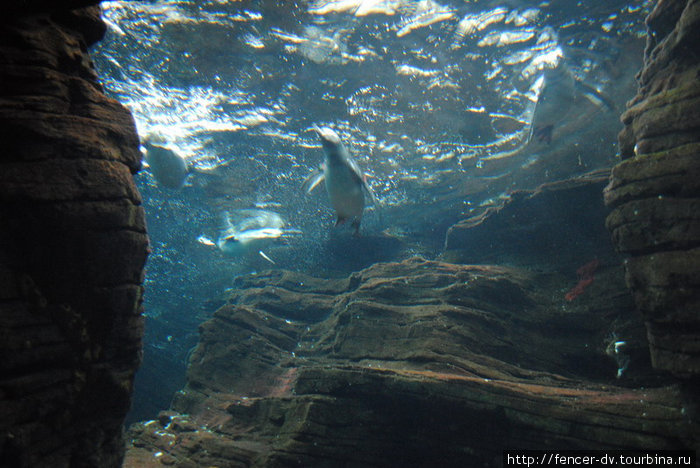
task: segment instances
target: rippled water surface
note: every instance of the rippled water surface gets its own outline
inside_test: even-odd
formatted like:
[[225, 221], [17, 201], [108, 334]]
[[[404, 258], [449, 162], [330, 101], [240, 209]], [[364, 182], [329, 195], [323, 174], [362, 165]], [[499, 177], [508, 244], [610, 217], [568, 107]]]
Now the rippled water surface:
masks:
[[[500, 202], [514, 192], [610, 166], [615, 161], [619, 116], [635, 89], [634, 75], [640, 67], [647, 1], [504, 1], [356, 0], [288, 2], [284, 1], [210, 1], [102, 2], [108, 32], [92, 54], [106, 90], [132, 110], [141, 137], [178, 153], [192, 169], [183, 189], [160, 187], [148, 166], [136, 178], [144, 197], [153, 251], [148, 263], [146, 313], [149, 318], [142, 381], [158, 374], [182, 375], [187, 352], [196, 344], [197, 326], [216, 305], [216, 300], [236, 274], [269, 267], [289, 268], [322, 275], [344, 274], [378, 261], [399, 259], [412, 254], [439, 256], [447, 227]], [[322, 163], [323, 153], [312, 125], [333, 127], [352, 151], [379, 203], [366, 211], [359, 240], [351, 238], [349, 230], [333, 229], [334, 216], [322, 189], [305, 194], [301, 184]], [[267, 257], [228, 255], [217, 248], [217, 241], [240, 210], [262, 210], [279, 214], [291, 234], [265, 251]], [[137, 390], [135, 418], [150, 416]], [[170, 398], [166, 388], [151, 398]], [[173, 392], [183, 382], [170, 378]]]

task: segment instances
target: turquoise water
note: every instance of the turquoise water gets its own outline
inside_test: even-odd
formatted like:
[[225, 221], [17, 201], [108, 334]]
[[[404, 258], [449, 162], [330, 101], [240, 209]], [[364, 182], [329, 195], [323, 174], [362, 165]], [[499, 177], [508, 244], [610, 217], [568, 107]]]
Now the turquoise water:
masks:
[[[166, 188], [153, 163], [135, 176], [144, 201], [153, 251], [147, 265], [145, 310], [147, 319], [143, 366], [138, 375], [131, 421], [152, 418], [184, 384], [186, 358], [197, 342], [197, 326], [211, 314], [236, 275], [267, 268], [285, 268], [323, 276], [340, 276], [380, 261], [399, 260], [416, 254], [435, 259], [441, 254], [447, 228], [461, 219], [478, 214], [508, 198], [511, 193], [611, 166], [616, 160], [620, 113], [635, 91], [634, 74], [640, 69], [648, 1], [393, 1], [226, 2], [212, 1], [102, 2], [108, 29], [105, 38], [91, 53], [106, 91], [132, 110], [141, 138], [182, 157], [190, 171], [181, 188]], [[301, 187], [323, 161], [323, 151], [313, 125], [333, 127], [350, 151], [378, 202], [365, 210], [358, 238], [347, 225], [334, 228], [335, 217], [322, 186], [308, 194]], [[247, 250], [226, 246], [227, 235], [250, 227], [280, 230]]]

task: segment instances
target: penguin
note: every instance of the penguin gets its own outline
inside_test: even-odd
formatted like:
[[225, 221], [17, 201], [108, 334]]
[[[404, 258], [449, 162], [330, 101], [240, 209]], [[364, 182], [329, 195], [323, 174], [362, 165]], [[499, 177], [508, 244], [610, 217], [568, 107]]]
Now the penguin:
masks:
[[171, 149], [148, 141], [144, 141], [143, 145], [145, 149], [145, 159], [149, 167], [151, 172], [159, 185], [173, 189], [181, 189], [184, 185], [187, 177], [190, 171], [187, 164], [183, 158]]
[[148, 135], [142, 143], [144, 158], [148, 164], [148, 168], [159, 186], [168, 188], [178, 190], [183, 188], [190, 174], [195, 174], [207, 176], [224, 177], [219, 171], [234, 162], [237, 158], [233, 158], [207, 167], [196, 167], [187, 163], [185, 158], [170, 144], [165, 143], [164, 139], [158, 135]]
[[372, 203], [376, 204], [376, 198], [367, 183], [358, 165], [354, 162], [345, 146], [336, 132], [330, 128], [313, 126], [313, 130], [317, 133], [321, 141], [325, 156], [322, 172], [312, 174], [305, 183], [308, 187], [307, 192], [311, 192], [324, 179], [327, 193], [331, 204], [337, 216], [336, 227], [350, 220], [354, 231], [354, 235], [358, 236], [365, 203], [365, 195], [369, 196]]
[[254, 209], [241, 209], [223, 213], [223, 221], [224, 225], [218, 239], [214, 241], [202, 235], [197, 239], [201, 244], [218, 247], [221, 252], [230, 257], [249, 258], [256, 253], [272, 264], [276, 263], [262, 250], [272, 247], [276, 244], [285, 243], [287, 239], [295, 235], [301, 234], [300, 230], [285, 228], [285, 222], [279, 214], [269, 211]]
[[540, 143], [551, 144], [556, 126], [567, 120], [579, 117], [582, 105], [582, 99], [585, 98], [597, 107], [605, 108], [609, 111], [614, 111], [614, 106], [608, 97], [593, 87], [577, 79], [566, 65], [564, 61], [560, 61], [556, 67], [545, 69], [538, 81], [542, 79], [529, 135], [527, 142], [536, 141]]

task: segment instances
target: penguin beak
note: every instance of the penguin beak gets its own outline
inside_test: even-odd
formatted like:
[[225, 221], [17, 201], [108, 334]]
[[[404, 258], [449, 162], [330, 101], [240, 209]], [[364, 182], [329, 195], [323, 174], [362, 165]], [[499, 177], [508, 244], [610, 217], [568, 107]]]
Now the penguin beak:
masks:
[[314, 131], [324, 147], [325, 148], [329, 143], [327, 136], [324, 132], [318, 125], [314, 124], [313, 124], [311, 128]]
[[341, 144], [339, 136], [331, 128], [327, 127], [321, 128], [314, 124], [312, 128], [317, 134], [319, 138], [324, 145], [328, 145], [337, 146]]

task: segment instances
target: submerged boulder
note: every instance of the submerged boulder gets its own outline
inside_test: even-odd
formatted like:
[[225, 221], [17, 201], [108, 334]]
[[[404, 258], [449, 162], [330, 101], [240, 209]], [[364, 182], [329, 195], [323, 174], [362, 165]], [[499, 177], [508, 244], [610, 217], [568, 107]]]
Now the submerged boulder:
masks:
[[443, 258], [452, 262], [473, 263], [509, 264], [540, 268], [546, 270], [571, 270], [585, 262], [598, 257], [603, 263], [618, 264], [621, 260], [614, 250], [604, 224], [607, 211], [601, 193], [607, 182], [609, 170], [598, 170], [570, 179], [544, 184], [533, 190], [520, 190], [500, 199], [498, 203], [479, 214], [461, 221], [450, 228], [447, 233]]
[[[556, 274], [537, 273], [513, 267], [458, 265], [415, 258], [401, 262], [377, 264], [345, 278], [325, 280], [283, 270], [240, 277], [228, 300], [201, 329], [201, 341], [191, 357], [186, 388], [175, 396], [172, 413], [163, 413], [159, 420], [132, 426], [126, 466], [147, 466], [161, 462], [181, 466], [338, 466], [499, 466], [503, 448], [688, 448], [700, 446], [699, 426], [687, 414], [681, 389], [650, 374], [643, 328], [629, 319], [635, 315], [618, 266], [601, 266], [588, 290], [570, 302], [564, 297], [572, 282]], [[629, 361], [618, 379], [622, 353], [611, 352], [611, 343], [624, 341], [630, 345], [624, 352]]]
[[639, 91], [622, 117], [625, 127], [620, 136], [622, 160], [613, 170], [605, 194], [605, 201], [612, 210], [607, 219], [607, 226], [618, 250], [629, 257], [625, 264], [628, 283], [647, 328], [653, 366], [684, 376], [700, 376], [700, 216], [700, 80], [700, 61], [696, 52], [700, 47], [700, 3], [694, 1], [672, 0], [660, 2], [646, 20], [649, 31], [644, 67], [638, 76]]

